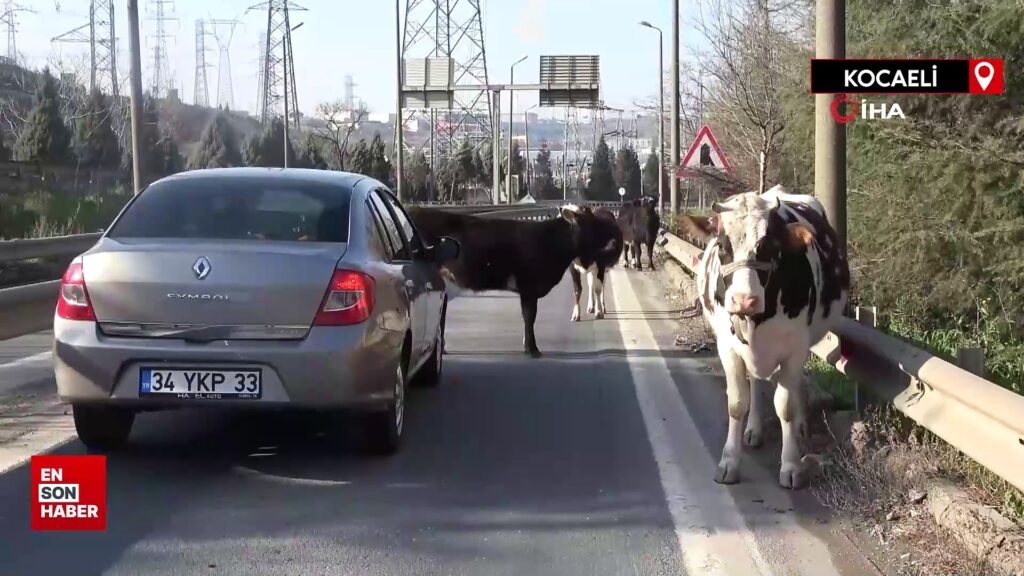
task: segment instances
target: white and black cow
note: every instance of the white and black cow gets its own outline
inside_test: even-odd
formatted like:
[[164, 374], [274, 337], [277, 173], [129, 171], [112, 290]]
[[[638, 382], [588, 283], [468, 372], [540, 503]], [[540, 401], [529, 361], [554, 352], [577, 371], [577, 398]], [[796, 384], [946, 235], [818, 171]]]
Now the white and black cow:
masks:
[[606, 226], [592, 211], [575, 206], [563, 206], [558, 217], [539, 222], [484, 218], [421, 207], [412, 207], [407, 211], [427, 245], [434, 245], [442, 235], [457, 239], [461, 247], [458, 259], [443, 265], [445, 278], [460, 288], [476, 292], [494, 290], [519, 293], [525, 327], [524, 348], [527, 353], [536, 357], [540, 356], [534, 332], [538, 300], [546, 295], [560, 282], [571, 263], [577, 259], [592, 262], [599, 256], [598, 252], [614, 239], [607, 236]]
[[660, 226], [660, 218], [656, 210], [658, 199], [650, 196], [645, 196], [630, 202], [626, 202], [621, 206], [617, 220], [625, 245], [625, 252], [626, 267], [635, 266], [637, 270], [642, 270], [642, 248], [646, 247], [651, 271], [655, 269], [653, 250]]
[[[798, 438], [806, 435], [803, 370], [810, 348], [836, 325], [844, 311], [848, 297], [850, 278], [847, 260], [818, 200], [811, 196], [789, 194], [779, 185], [761, 195], [754, 192], [739, 194], [711, 207], [717, 216], [713, 225], [707, 218], [683, 217], [683, 225], [692, 236], [706, 239], [707, 244], [698, 272], [698, 287], [703, 310], [714, 331], [727, 382], [729, 428], [715, 480], [721, 483], [737, 482], [742, 445], [758, 446], [762, 438], [754, 379], [767, 380], [778, 373], [774, 403], [782, 428], [782, 450], [779, 484], [794, 489], [805, 484]], [[754, 414], [747, 419], [745, 432], [742, 423], [752, 409]]]
[[[577, 323], [580, 319], [580, 307], [579, 302], [582, 291], [582, 275], [586, 274], [588, 282], [588, 303], [587, 312], [595, 314], [596, 319], [604, 318], [606, 311], [604, 293], [604, 283], [606, 270], [617, 263], [623, 249], [623, 238], [614, 214], [609, 210], [602, 208], [596, 208], [591, 211], [596, 218], [594, 232], [580, 241], [594, 244], [580, 249], [580, 256], [575, 259], [570, 269], [574, 290], [574, 306], [570, 321]], [[586, 206], [578, 209], [590, 211]]]

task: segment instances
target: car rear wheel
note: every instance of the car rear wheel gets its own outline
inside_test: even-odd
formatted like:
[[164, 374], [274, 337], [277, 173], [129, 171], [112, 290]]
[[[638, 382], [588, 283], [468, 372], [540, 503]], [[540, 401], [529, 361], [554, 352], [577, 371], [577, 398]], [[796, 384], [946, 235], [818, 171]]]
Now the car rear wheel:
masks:
[[84, 445], [91, 450], [103, 451], [115, 449], [124, 444], [130, 433], [136, 413], [126, 409], [107, 406], [98, 406], [75, 404], [72, 409], [77, 434]]
[[367, 429], [369, 448], [373, 454], [384, 455], [390, 455], [396, 453], [400, 447], [404, 428], [406, 385], [405, 386], [406, 361], [398, 363], [394, 378], [394, 398], [388, 405], [385, 411], [368, 414]]

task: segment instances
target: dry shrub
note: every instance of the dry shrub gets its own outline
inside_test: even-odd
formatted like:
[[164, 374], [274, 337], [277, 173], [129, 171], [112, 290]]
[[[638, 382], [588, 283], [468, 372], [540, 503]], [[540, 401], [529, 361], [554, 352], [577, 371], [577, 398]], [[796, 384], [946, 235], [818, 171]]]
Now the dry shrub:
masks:
[[976, 463], [948, 444], [907, 419], [890, 407], [871, 409], [860, 426], [856, 427], [849, 441], [834, 447], [822, 471], [822, 479], [815, 491], [818, 498], [826, 505], [867, 528], [880, 544], [893, 551], [910, 550], [905, 554], [896, 554], [904, 561], [899, 574], [938, 576], [988, 575], [993, 574], [958, 541], [936, 524], [923, 502], [930, 482], [938, 478], [948, 479], [960, 486], [978, 504], [992, 507], [1018, 522], [1022, 521], [1018, 507], [1021, 496], [1017, 490]]

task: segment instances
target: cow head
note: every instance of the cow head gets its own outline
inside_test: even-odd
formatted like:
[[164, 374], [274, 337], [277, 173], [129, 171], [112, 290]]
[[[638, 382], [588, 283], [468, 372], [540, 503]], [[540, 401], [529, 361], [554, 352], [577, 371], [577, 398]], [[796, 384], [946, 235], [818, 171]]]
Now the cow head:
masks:
[[762, 313], [765, 308], [765, 288], [785, 252], [803, 253], [814, 239], [812, 230], [801, 223], [787, 223], [779, 213], [780, 205], [779, 198], [750, 192], [735, 195], [725, 201], [713, 203], [714, 220], [700, 217], [684, 216], [681, 223], [689, 234], [705, 241], [719, 263], [717, 278], [709, 279], [718, 283], [717, 291], [721, 292], [726, 310], [731, 313], [744, 316]]
[[560, 216], [571, 225], [574, 250], [578, 253], [582, 251], [587, 252], [588, 260], [593, 258], [598, 253], [617, 249], [618, 238], [614, 235], [618, 229], [614, 222], [609, 222], [600, 218], [588, 206], [566, 205], [560, 209]]

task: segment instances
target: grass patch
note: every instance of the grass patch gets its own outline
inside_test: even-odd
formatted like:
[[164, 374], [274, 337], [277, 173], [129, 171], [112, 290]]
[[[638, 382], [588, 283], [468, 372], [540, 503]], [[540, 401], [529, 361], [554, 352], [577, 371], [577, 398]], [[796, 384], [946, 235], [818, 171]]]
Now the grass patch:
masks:
[[836, 410], [851, 410], [856, 408], [856, 382], [846, 375], [840, 372], [823, 360], [812, 354], [805, 365], [805, 372], [816, 386], [833, 396]]

